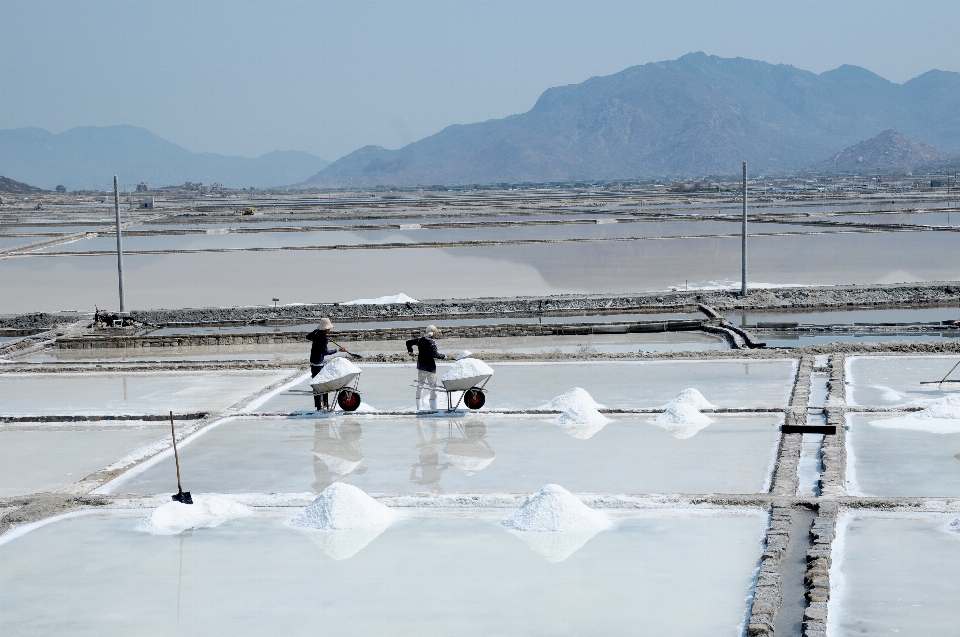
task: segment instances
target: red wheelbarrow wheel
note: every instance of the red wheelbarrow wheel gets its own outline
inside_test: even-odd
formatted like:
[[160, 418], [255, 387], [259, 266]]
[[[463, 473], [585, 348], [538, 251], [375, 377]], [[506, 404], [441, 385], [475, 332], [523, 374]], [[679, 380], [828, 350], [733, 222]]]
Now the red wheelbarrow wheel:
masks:
[[480, 409], [485, 403], [485, 395], [483, 391], [477, 388], [473, 388], [466, 391], [463, 398], [465, 406], [472, 410]]
[[338, 393], [337, 401], [339, 405], [344, 411], [351, 412], [357, 410], [361, 403], [361, 398], [359, 393], [351, 390], [344, 390]]

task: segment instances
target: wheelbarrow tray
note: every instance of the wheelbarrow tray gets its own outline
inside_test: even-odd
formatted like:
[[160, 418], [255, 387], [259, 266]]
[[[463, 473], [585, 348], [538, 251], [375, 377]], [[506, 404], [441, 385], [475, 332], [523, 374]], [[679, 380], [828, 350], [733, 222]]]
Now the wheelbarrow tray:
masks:
[[487, 381], [493, 375], [480, 375], [461, 379], [449, 380], [443, 380], [441, 381], [445, 391], [465, 391], [470, 389]]
[[318, 393], [325, 393], [337, 391], [346, 387], [353, 383], [355, 379], [359, 376], [360, 372], [353, 372], [336, 379], [321, 383], [310, 383], [311, 387]]

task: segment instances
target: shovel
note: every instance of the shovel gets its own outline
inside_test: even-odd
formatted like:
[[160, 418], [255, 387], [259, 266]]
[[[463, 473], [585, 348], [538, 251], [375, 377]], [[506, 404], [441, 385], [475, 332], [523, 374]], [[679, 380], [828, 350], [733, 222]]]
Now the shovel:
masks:
[[920, 384], [922, 386], [926, 386], [937, 385], [938, 387], [945, 383], [960, 383], [960, 380], [946, 380], [949, 375], [960, 366], [960, 361], [958, 361], [950, 371], [939, 381], [921, 381]]
[[177, 477], [178, 487], [178, 493], [171, 496], [172, 500], [180, 502], [184, 504], [194, 504], [190, 492], [185, 492], [182, 490], [178, 455], [175, 435], [173, 414], [171, 410], [170, 414], [171, 430], [173, 442], [173, 446], [175, 457]]
[[350, 356], [358, 360], [362, 360], [365, 358], [361, 355], [359, 355], [351, 352], [339, 345], [339, 343], [333, 341], [329, 341], [338, 347], [340, 347], [346, 353]]

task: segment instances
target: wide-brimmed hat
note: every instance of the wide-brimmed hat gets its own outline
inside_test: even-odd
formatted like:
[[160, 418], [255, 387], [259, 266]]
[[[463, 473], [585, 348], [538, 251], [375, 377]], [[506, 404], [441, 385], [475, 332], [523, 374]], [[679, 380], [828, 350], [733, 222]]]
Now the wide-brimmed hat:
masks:
[[320, 319], [319, 325], [319, 329], [324, 330], [333, 329], [333, 324], [329, 318], [324, 317]]

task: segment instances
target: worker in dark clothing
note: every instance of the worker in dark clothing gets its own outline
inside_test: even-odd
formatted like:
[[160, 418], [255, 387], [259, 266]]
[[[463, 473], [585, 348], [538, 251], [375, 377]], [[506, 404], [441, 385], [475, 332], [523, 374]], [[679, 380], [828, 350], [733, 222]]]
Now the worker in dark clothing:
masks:
[[406, 341], [407, 354], [413, 355], [413, 346], [418, 347], [417, 360], [418, 379], [416, 393], [416, 411], [420, 411], [423, 388], [427, 386], [430, 392], [430, 411], [437, 411], [437, 396], [436, 359], [446, 359], [445, 355], [438, 352], [437, 345], [433, 338], [437, 331], [435, 326], [431, 325], [426, 328], [424, 336]]
[[[329, 318], [323, 317], [317, 328], [307, 335], [307, 339], [313, 342], [310, 355], [311, 377], [316, 377], [323, 367], [325, 357], [345, 350], [341, 347], [333, 348], [328, 348], [328, 334], [333, 329], [333, 325]], [[315, 407], [317, 411], [329, 408], [329, 399], [328, 394], [318, 394], [314, 394]]]

